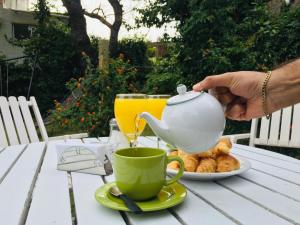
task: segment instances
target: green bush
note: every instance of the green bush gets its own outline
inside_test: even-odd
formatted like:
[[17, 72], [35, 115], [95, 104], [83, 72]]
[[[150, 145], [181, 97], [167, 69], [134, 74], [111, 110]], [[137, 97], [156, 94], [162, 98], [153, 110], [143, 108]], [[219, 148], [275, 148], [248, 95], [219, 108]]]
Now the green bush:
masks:
[[30, 94], [36, 97], [41, 112], [45, 115], [47, 111], [53, 105], [53, 99], [62, 100], [68, 93], [65, 84], [72, 77], [80, 77], [84, 68], [84, 64], [81, 62], [81, 58], [75, 50], [71, 36], [71, 32], [67, 25], [55, 18], [50, 16], [49, 8], [47, 1], [38, 1], [35, 11], [35, 18], [39, 22], [31, 38], [29, 39], [17, 41], [10, 40], [11, 43], [24, 48], [24, 54], [30, 57], [21, 64], [10, 63], [9, 70], [9, 84], [16, 88], [8, 90], [10, 95], [26, 95], [31, 75], [31, 68], [35, 66], [35, 70]]
[[67, 87], [73, 94], [78, 96], [77, 98], [69, 97], [65, 106], [56, 101], [55, 104], [55, 109], [51, 115], [52, 124], [57, 125], [56, 130], [71, 130], [73, 131], [77, 129], [81, 131], [87, 132], [92, 136], [103, 136], [108, 135], [108, 124], [110, 119], [114, 117], [114, 101], [116, 94], [123, 93], [134, 92], [136, 88], [133, 86], [135, 85], [129, 82], [136, 76], [136, 70], [129, 64], [121, 59], [112, 60], [109, 66], [109, 72], [107, 73], [95, 68], [88, 62], [88, 58], [86, 58], [87, 62], [87, 66], [84, 77], [77, 79], [73, 78], [67, 83]]
[[182, 79], [179, 68], [177, 64], [176, 54], [173, 46], [170, 46], [168, 50], [169, 54], [162, 58], [157, 58], [153, 63], [153, 68], [150, 73], [147, 74], [147, 78], [144, 89], [143, 91], [148, 94], [168, 94], [172, 95], [176, 94], [176, 86], [181, 83]]
[[31, 94], [32, 95], [36, 96], [40, 109], [44, 114], [52, 105], [53, 99], [62, 100], [68, 92], [64, 84], [72, 77], [80, 77], [82, 68], [73, 46], [70, 31], [63, 23], [55, 20], [50, 20], [52, 21], [42, 27], [38, 27], [34, 33], [33, 37], [25, 42], [23, 45], [25, 48], [24, 53], [34, 58], [37, 57], [37, 66], [34, 77]]
[[118, 54], [116, 58], [120, 58], [124, 60], [129, 64], [136, 69], [136, 75], [132, 81], [130, 81], [135, 83], [135, 87], [139, 90], [142, 90], [144, 85], [146, 81], [146, 74], [147, 74], [151, 71], [152, 67], [151, 62], [149, 61], [147, 44], [144, 39], [136, 37], [135, 38], [125, 39], [121, 40], [118, 45], [118, 51], [116, 51]]
[[[140, 16], [137, 20], [141, 25], [162, 27], [166, 22], [177, 21], [177, 29], [179, 36], [173, 39], [177, 47], [177, 54], [173, 65], [177, 66], [181, 79], [175, 79], [187, 84], [191, 89], [192, 85], [210, 75], [233, 71], [246, 70], [253, 70], [266, 71], [286, 61], [299, 57], [300, 53], [300, 5], [293, 8], [285, 8], [277, 15], [271, 12], [272, 9], [266, 7], [267, 0], [241, 0], [231, 1], [209, 0], [193, 0], [189, 1], [167, 0], [156, 0], [146, 4], [144, 8], [139, 10]], [[156, 84], [160, 85], [160, 89], [164, 90], [169, 88], [170, 83], [164, 81], [171, 77], [169, 73], [166, 77], [165, 70], [153, 77], [149, 75], [148, 83], [154, 83], [154, 85], [150, 85], [150, 89], [154, 89]], [[242, 133], [250, 129], [250, 122], [238, 122], [228, 121], [226, 128], [226, 133]]]

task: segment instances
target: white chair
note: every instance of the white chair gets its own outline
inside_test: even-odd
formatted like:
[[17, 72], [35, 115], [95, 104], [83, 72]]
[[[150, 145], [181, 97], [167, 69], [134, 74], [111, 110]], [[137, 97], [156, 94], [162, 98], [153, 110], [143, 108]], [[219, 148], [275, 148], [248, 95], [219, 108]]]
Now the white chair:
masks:
[[276, 146], [281, 147], [300, 148], [300, 103], [293, 106], [288, 107], [278, 111], [274, 112], [269, 120], [264, 117], [259, 119], [252, 119], [251, 129], [250, 133], [246, 134], [231, 135], [232, 140], [236, 143], [237, 140], [242, 139], [250, 138], [249, 145], [252, 146], [259, 145]]
[[[1, 96], [0, 99], [0, 147], [5, 147], [11, 145], [26, 144], [34, 142], [44, 141], [47, 142], [48, 140], [55, 139], [82, 138], [89, 136], [85, 133], [71, 135], [67, 135], [56, 137], [49, 138], [42, 119], [37, 103], [34, 97], [30, 97], [28, 102], [25, 97], [21, 96], [17, 98], [12, 96], [8, 98]], [[39, 133], [36, 128], [34, 121], [34, 117], [38, 127]]]

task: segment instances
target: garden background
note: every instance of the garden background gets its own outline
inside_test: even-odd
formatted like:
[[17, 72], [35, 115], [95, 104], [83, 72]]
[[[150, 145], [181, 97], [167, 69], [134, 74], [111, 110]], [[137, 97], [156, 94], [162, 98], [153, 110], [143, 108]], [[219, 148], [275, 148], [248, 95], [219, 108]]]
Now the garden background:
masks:
[[[28, 88], [27, 84], [30, 79], [33, 66], [35, 70], [30, 94], [36, 97], [40, 109], [47, 122], [47, 128], [50, 136], [75, 132], [88, 132], [94, 136], [101, 136], [108, 135], [109, 129], [108, 124], [110, 119], [114, 117], [113, 110], [113, 105], [116, 94], [121, 93], [175, 94], [177, 84], [184, 83], [189, 87], [209, 75], [218, 74], [231, 71], [248, 70], [268, 71], [300, 56], [300, 4], [275, 6], [272, 2], [264, 0], [156, 0], [150, 1], [142, 8], [134, 9], [139, 13], [135, 25], [127, 28], [132, 29], [143, 26], [149, 27], [153, 26], [162, 27], [171, 22], [176, 24], [177, 37], [170, 37], [167, 33], [158, 43], [151, 43], [140, 37], [119, 40], [115, 43], [109, 41], [109, 59], [104, 64], [98, 61], [99, 49], [97, 37], [88, 37], [87, 45], [82, 47], [74, 35], [71, 12], [68, 7], [69, 23], [64, 23], [50, 15], [51, 1], [39, 0], [35, 8], [35, 14], [38, 24], [31, 38], [24, 40], [6, 40], [24, 48], [24, 54], [29, 57], [21, 63], [4, 63], [5, 56], [0, 56], [0, 61], [3, 75], [9, 70], [9, 84], [15, 88], [9, 90], [9, 94], [17, 96], [26, 94]], [[241, 122], [227, 121], [225, 134], [245, 133], [250, 131], [250, 122]], [[126, 26], [125, 20], [119, 26]], [[7, 93], [4, 85], [2, 92]], [[63, 0], [66, 6], [69, 1]], [[74, 0], [79, 4], [80, 0]]]

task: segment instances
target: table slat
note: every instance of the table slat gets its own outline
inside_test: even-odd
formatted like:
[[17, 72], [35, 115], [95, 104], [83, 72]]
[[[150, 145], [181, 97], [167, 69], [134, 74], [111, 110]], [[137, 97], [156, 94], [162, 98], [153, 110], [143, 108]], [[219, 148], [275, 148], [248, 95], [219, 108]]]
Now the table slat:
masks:
[[273, 165], [265, 164], [265, 163], [254, 160], [244, 157], [250, 161], [251, 165], [252, 168], [261, 172], [271, 175], [280, 179], [284, 180], [300, 185], [300, 174], [284, 169], [272, 166]]
[[300, 186], [278, 178], [269, 175], [258, 171], [256, 170], [250, 169], [250, 170], [240, 175], [243, 178], [260, 185], [265, 187], [269, 189], [282, 194], [283, 195], [288, 196], [293, 199], [300, 201]]
[[102, 143], [96, 138], [84, 138], [82, 139], [84, 143], [90, 144], [95, 143]]
[[[183, 221], [187, 224], [193, 224], [197, 225], [201, 220], [201, 224], [236, 224], [232, 220], [228, 219], [225, 215], [221, 213], [201, 199], [189, 191], [187, 198], [185, 202], [175, 208], [174, 210]], [[139, 145], [146, 146], [157, 147], [157, 141], [156, 137], [139, 137]], [[160, 148], [164, 149], [168, 149], [165, 143], [161, 141], [160, 144]], [[199, 220], [194, 218], [196, 214]]]
[[146, 225], [152, 225], [156, 224], [167, 225], [181, 225], [181, 223], [171, 214], [166, 210], [160, 210], [162, 211], [152, 212], [151, 212], [144, 214], [137, 215], [132, 213], [127, 213], [128, 216], [131, 223], [131, 224], [136, 225], [141, 225], [139, 224]]
[[118, 211], [109, 209], [99, 204], [95, 199], [94, 194], [97, 188], [98, 188], [104, 184], [101, 177], [96, 175], [85, 174], [75, 173], [72, 172], [72, 179], [73, 191], [75, 203], [77, 222], [78, 225], [105, 225], [126, 224], [121, 215]]
[[187, 197], [183, 203], [171, 209], [184, 221], [185, 224], [194, 225], [204, 224], [207, 225], [231, 225], [236, 224], [236, 223], [217, 210], [194, 194], [189, 191], [188, 192]]
[[240, 151], [239, 149], [233, 148], [232, 148], [231, 152], [237, 155], [243, 156], [248, 158], [253, 159], [258, 161], [263, 162], [266, 164], [272, 165], [277, 167], [296, 172], [300, 174], [300, 165], [286, 161], [280, 159], [274, 158], [272, 158], [268, 156], [254, 154], [250, 152], [246, 151]]
[[0, 212], [1, 224], [12, 225], [18, 225], [23, 223], [25, 219], [27, 210], [29, 206], [32, 191], [42, 158], [45, 147], [45, 143], [35, 143], [28, 145], [25, 151], [3, 181], [0, 186]]
[[0, 184], [5, 177], [10, 168], [11, 168], [18, 158], [22, 153], [26, 145], [17, 145], [15, 146], [10, 146], [5, 149], [0, 155]]
[[[76, 215], [78, 225], [100, 225], [126, 224], [121, 215], [118, 211], [112, 210], [100, 205], [95, 199], [94, 194], [97, 188], [104, 184], [101, 177], [102, 176], [79, 173], [71, 172], [74, 199], [75, 203]], [[95, 143], [100, 142], [95, 138], [84, 138], [84, 143]], [[83, 143], [79, 140], [72, 139], [65, 141], [68, 143]]]
[[234, 144], [233, 147], [242, 151], [246, 151], [251, 153], [252, 154], [257, 155], [261, 155], [268, 156], [271, 158], [275, 158], [280, 159], [286, 161], [292, 162], [293, 163], [300, 164], [300, 160], [299, 160], [295, 158], [278, 153], [274, 152], [268, 150], [255, 147], [238, 144]]
[[32, 201], [26, 222], [26, 225], [49, 225], [55, 224], [72, 225], [72, 221], [70, 201], [69, 192], [68, 179], [67, 172], [63, 171], [58, 171], [56, 168], [57, 159], [55, 145], [64, 141], [52, 141], [48, 143], [48, 147], [45, 155], [43, 164], [37, 182], [36, 186], [33, 193]]
[[[132, 213], [126, 213], [132, 225], [138, 224], [147, 225], [147, 224], [151, 225], [156, 224], [172, 225], [173, 224], [175, 225], [180, 223], [171, 213], [166, 210], [160, 210], [162, 211], [147, 213], [148, 214], [136, 215]], [[113, 174], [109, 176], [105, 176], [106, 183], [107, 182], [111, 182], [115, 181], [115, 178]]]
[[218, 182], [236, 193], [243, 196], [252, 201], [257, 203], [285, 219], [290, 221], [294, 223], [300, 223], [300, 202], [293, 200], [273, 191], [267, 189], [260, 186], [238, 177], [231, 177], [231, 178], [218, 181]]
[[270, 224], [274, 225], [283, 224], [292, 224], [285, 220], [263, 208], [243, 197], [213, 182], [203, 182], [186, 180], [182, 180], [183, 184], [184, 184], [193, 192], [197, 194], [225, 214], [233, 218], [237, 221], [242, 224], [248, 225], [259, 224]]

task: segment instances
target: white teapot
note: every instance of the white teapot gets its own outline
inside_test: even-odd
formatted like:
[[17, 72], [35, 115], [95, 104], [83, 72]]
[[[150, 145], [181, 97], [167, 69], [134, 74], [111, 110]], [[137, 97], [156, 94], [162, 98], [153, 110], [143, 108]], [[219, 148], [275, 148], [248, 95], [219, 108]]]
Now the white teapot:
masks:
[[199, 153], [207, 150], [215, 146], [222, 135], [225, 127], [225, 115], [222, 106], [216, 98], [211, 95], [204, 92], [199, 92], [189, 91], [188, 93], [185, 85], [179, 85], [177, 88], [178, 95], [168, 99], [167, 104], [163, 112], [161, 121], [157, 119], [150, 114], [146, 112], [141, 113], [140, 118], [145, 119], [156, 135], [166, 142], [189, 153]]

